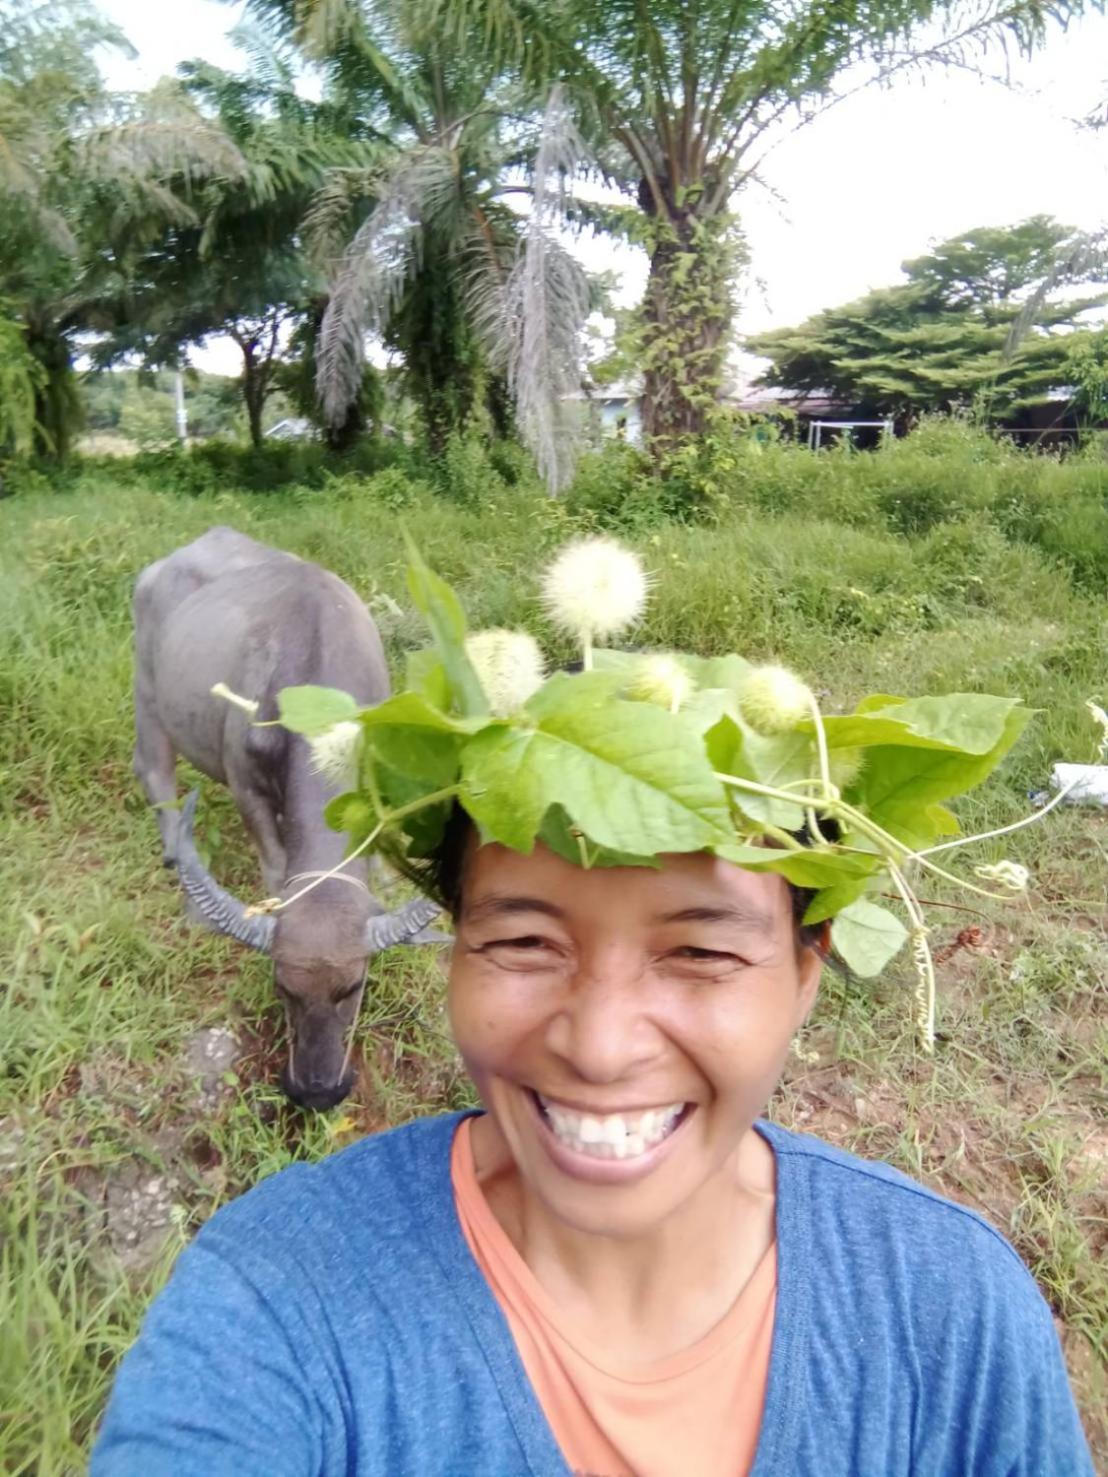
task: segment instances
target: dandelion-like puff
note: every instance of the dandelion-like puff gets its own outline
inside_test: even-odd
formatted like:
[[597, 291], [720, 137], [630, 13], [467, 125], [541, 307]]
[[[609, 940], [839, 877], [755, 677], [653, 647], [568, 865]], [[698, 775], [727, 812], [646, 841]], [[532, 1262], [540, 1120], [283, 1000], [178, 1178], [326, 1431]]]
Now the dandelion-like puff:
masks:
[[331, 784], [345, 791], [356, 789], [358, 780], [358, 751], [362, 733], [361, 725], [354, 721], [343, 719], [309, 740], [312, 757], [312, 769], [321, 775]]
[[611, 539], [595, 537], [575, 541], [562, 550], [545, 573], [542, 584], [543, 603], [551, 622], [581, 643], [586, 668], [590, 667], [594, 641], [614, 637], [639, 619], [645, 607], [650, 583], [636, 554]]
[[694, 683], [687, 669], [678, 657], [666, 654], [644, 656], [636, 665], [624, 689], [624, 695], [633, 700], [646, 701], [668, 708], [672, 712], [678, 712], [694, 690]]
[[767, 735], [787, 732], [813, 716], [814, 697], [808, 686], [790, 670], [777, 664], [752, 668], [746, 676], [738, 694], [739, 707], [743, 717], [757, 731]]
[[492, 629], [468, 635], [465, 644], [467, 654], [479, 680], [493, 715], [503, 717], [517, 711], [543, 683], [545, 673], [542, 655], [536, 641], [527, 633], [502, 629]]

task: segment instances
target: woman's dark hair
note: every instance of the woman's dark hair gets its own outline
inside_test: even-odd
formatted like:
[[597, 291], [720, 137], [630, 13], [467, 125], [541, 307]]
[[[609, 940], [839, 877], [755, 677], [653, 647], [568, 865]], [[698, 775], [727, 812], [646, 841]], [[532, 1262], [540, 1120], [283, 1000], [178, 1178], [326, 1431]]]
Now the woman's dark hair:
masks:
[[[455, 803], [447, 820], [440, 844], [421, 866], [417, 880], [422, 889], [442, 905], [445, 910], [456, 922], [461, 910], [466, 847], [473, 829], [473, 822], [461, 806]], [[798, 942], [801, 947], [812, 947], [822, 952], [825, 936], [825, 924], [807, 925], [803, 923], [804, 915], [815, 894], [815, 890], [788, 884]], [[796, 839], [805, 845], [811, 841], [807, 832], [796, 833]], [[829, 822], [823, 822], [824, 833], [831, 839]]]

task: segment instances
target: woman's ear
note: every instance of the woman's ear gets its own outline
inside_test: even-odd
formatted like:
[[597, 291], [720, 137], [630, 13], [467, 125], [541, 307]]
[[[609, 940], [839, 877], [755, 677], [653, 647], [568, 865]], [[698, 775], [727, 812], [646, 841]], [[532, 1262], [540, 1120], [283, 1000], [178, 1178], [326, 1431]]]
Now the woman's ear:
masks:
[[818, 989], [824, 963], [831, 950], [831, 924], [826, 920], [820, 927], [818, 935], [806, 942], [799, 952], [798, 963], [799, 986], [796, 1030], [805, 1024], [815, 1004], [818, 994]]

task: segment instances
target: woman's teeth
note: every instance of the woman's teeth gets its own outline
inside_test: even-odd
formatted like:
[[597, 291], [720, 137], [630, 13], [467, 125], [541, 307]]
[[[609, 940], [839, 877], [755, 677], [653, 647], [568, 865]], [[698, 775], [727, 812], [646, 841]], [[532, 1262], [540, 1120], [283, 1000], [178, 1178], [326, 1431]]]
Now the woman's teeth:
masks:
[[635, 1113], [600, 1116], [579, 1113], [536, 1094], [547, 1121], [558, 1140], [580, 1154], [601, 1159], [625, 1159], [639, 1156], [660, 1142], [671, 1133], [685, 1106], [679, 1103]]

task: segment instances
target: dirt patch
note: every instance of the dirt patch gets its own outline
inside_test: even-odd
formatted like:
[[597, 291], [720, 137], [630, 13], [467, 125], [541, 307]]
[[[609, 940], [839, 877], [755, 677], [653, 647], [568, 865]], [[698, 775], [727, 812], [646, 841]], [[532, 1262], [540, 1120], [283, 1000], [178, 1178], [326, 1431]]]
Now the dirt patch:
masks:
[[241, 1082], [247, 1085], [270, 1086], [278, 1082], [285, 1055], [282, 1023], [273, 1015], [249, 1024], [239, 1024], [236, 1034], [241, 1047], [235, 1069]]
[[122, 1266], [131, 1274], [141, 1275], [151, 1270], [166, 1251], [174, 1235], [175, 1224], [184, 1218], [184, 1207], [177, 1197], [180, 1189], [174, 1176], [162, 1173], [152, 1173], [149, 1165], [139, 1161], [130, 1161], [106, 1177], [103, 1194], [106, 1232], [111, 1249]]
[[233, 1070], [243, 1054], [243, 1049], [236, 1035], [224, 1026], [200, 1030], [190, 1040], [185, 1051], [182, 1066], [187, 1076], [195, 1082], [198, 1105], [203, 1111], [211, 1112], [237, 1087], [237, 1076]]

